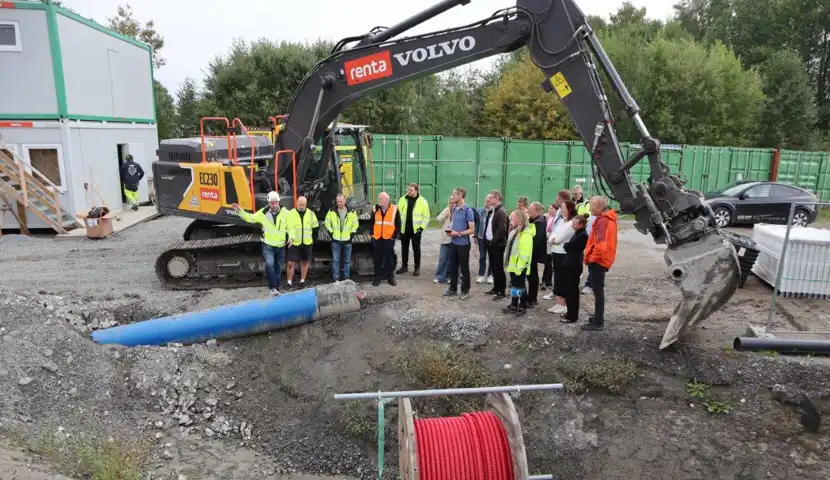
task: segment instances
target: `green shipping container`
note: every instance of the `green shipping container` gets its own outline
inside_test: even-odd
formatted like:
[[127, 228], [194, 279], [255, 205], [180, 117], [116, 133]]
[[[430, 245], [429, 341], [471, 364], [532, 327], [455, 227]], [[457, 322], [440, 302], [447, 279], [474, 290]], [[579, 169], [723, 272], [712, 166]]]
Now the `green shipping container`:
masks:
[[827, 198], [829, 186], [826, 179], [827, 174], [828, 152], [809, 152], [786, 150], [781, 150], [777, 176], [777, 182], [791, 184], [815, 193], [823, 199]]
[[438, 182], [436, 202], [441, 206], [445, 206], [449, 197], [455, 188], [462, 187], [466, 189], [466, 201], [472, 206], [478, 206], [476, 202], [477, 194], [476, 190], [478, 170], [477, 165], [480, 149], [480, 140], [476, 138], [455, 138], [443, 137], [437, 142], [437, 157], [439, 161], [437, 173]]
[[[517, 197], [522, 195], [546, 205], [554, 201], [558, 191], [580, 183], [587, 197], [605, 193], [594, 182], [592, 162], [584, 143], [573, 141], [528, 141], [512, 139], [375, 134], [373, 149], [374, 195], [386, 190], [395, 201], [404, 194], [408, 183], [415, 182], [421, 186], [421, 193], [430, 203], [435, 211], [443, 207], [454, 188], [463, 186], [467, 191], [467, 202], [474, 207], [482, 206], [484, 195], [495, 189], [502, 191], [507, 207], [512, 208]], [[661, 147], [661, 156], [673, 174], [679, 175], [687, 187], [705, 192], [737, 180], [769, 180], [771, 176], [774, 149], [765, 149], [686, 145]], [[814, 192], [825, 200], [830, 199], [830, 155], [826, 152], [806, 152], [782, 150], [777, 181], [793, 184]], [[648, 159], [643, 159], [630, 171], [634, 182], [646, 182], [650, 174]], [[634, 144], [621, 144], [621, 154], [627, 159], [641, 147]], [[618, 208], [618, 203], [611, 201], [613, 207]]]

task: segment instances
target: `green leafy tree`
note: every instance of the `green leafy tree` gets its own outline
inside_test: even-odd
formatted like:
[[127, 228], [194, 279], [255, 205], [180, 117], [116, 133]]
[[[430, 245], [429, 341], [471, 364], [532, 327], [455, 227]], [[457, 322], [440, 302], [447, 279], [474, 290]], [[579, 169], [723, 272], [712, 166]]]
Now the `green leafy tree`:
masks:
[[797, 53], [789, 50], [782, 50], [771, 55], [760, 67], [764, 80], [764, 92], [767, 97], [761, 119], [760, 145], [765, 147], [807, 149], [811, 147], [814, 139], [814, 128], [817, 118], [817, 111], [814, 101], [814, 91], [809, 77]]
[[343, 112], [343, 120], [348, 122], [369, 125], [374, 132], [415, 134], [426, 133], [421, 128], [421, 121], [428, 106], [432, 102], [431, 98], [440, 87], [437, 76], [427, 76], [366, 95]]
[[[736, 56], [720, 42], [708, 47], [686, 38], [670, 39], [659, 37], [650, 43], [643, 40], [635, 42], [622, 30], [602, 39], [607, 51], [631, 93], [638, 103], [651, 133], [665, 143], [689, 143], [693, 144], [751, 146], [757, 140], [758, 122], [764, 100], [761, 77], [757, 72], [744, 69]], [[621, 138], [630, 141], [641, 141], [640, 135], [633, 122], [622, 120], [628, 118], [615, 95], [610, 95]], [[605, 81], [607, 93], [612, 91]]]
[[544, 79], [544, 75], [539, 68], [534, 65], [526, 53], [506, 65], [499, 78], [487, 91], [483, 108], [485, 128], [490, 135], [535, 140], [564, 140], [577, 138], [575, 127], [567, 112], [555, 95], [544, 92], [540, 86]]
[[827, 130], [830, 125], [830, 4], [825, 0], [683, 0], [675, 6], [676, 18], [696, 39], [709, 43], [720, 41], [733, 49], [746, 67], [761, 66], [780, 50], [793, 50], [800, 57], [815, 92], [815, 103], [818, 114], [818, 131]]
[[200, 134], [199, 119], [199, 99], [196, 85], [194, 80], [187, 76], [176, 94], [176, 133], [179, 138], [184, 138], [197, 136]]
[[173, 98], [165, 87], [159, 82], [154, 80], [154, 90], [156, 103], [157, 125], [159, 140], [162, 140], [176, 137], [176, 111]]
[[204, 81], [203, 95], [204, 101], [200, 106], [200, 114], [204, 116], [237, 117], [247, 126], [268, 126], [267, 117], [285, 113], [293, 94], [314, 65], [331, 51], [333, 43], [322, 41], [313, 43], [277, 42], [265, 39], [260, 39], [250, 43], [236, 39], [227, 54], [217, 56], [209, 63]]

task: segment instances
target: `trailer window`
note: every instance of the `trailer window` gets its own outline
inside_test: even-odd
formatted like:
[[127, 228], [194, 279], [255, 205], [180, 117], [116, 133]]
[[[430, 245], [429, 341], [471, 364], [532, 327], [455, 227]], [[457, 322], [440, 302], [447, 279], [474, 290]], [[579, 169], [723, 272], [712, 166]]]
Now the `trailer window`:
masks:
[[4, 21], [0, 21], [0, 51], [21, 51], [22, 47], [20, 39], [19, 27], [17, 22]]
[[37, 170], [57, 187], [62, 187], [59, 156], [57, 149], [51, 148], [29, 148], [28, 150], [31, 166]]

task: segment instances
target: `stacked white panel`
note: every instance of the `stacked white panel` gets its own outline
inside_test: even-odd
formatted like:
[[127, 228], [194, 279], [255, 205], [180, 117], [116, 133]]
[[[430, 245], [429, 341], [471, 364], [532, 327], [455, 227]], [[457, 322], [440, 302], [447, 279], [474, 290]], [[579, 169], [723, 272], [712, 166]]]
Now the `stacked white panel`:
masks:
[[[791, 227], [778, 294], [785, 296], [801, 298], [830, 298], [830, 230], [810, 227]], [[752, 270], [754, 274], [774, 287], [783, 249], [787, 225], [756, 224], [753, 228], [752, 237], [760, 251]]]

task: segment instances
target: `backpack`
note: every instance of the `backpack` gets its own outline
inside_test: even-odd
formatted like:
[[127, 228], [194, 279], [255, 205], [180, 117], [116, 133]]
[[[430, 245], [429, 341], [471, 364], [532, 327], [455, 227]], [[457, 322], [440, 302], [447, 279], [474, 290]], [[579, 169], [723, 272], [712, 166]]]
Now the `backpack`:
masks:
[[472, 209], [474, 218], [474, 223], [476, 231], [477, 233], [480, 226], [480, 218], [479, 214], [478, 209]]
[[480, 220], [477, 210], [473, 208], [466, 204], [465, 205], [465, 209], [468, 209], [472, 211], [474, 219], [475, 230], [477, 230], [470, 236], [475, 236], [478, 229], [479, 224]]

